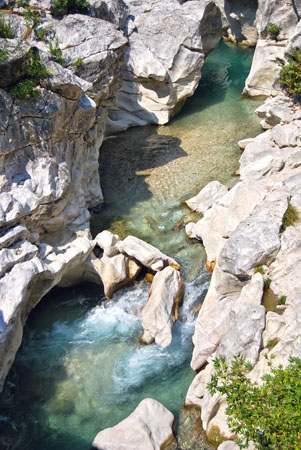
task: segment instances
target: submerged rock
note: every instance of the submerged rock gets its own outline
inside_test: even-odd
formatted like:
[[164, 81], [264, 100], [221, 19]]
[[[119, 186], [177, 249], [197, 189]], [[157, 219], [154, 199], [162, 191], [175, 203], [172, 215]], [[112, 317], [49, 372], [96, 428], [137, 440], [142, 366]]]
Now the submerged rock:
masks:
[[166, 409], [162, 404], [155, 400], [151, 399], [143, 399], [134, 411], [125, 419], [114, 427], [103, 430], [98, 433], [93, 442], [93, 448], [99, 450], [159, 450], [169, 442], [174, 440], [172, 429], [174, 418], [173, 414]]
[[179, 272], [171, 267], [167, 267], [156, 274], [152, 282], [148, 300], [142, 311], [142, 325], [144, 329], [142, 340], [143, 343], [149, 344], [154, 341], [163, 348], [167, 347], [172, 341], [172, 327], [174, 322], [178, 317], [178, 308], [182, 301], [184, 292], [184, 286]]

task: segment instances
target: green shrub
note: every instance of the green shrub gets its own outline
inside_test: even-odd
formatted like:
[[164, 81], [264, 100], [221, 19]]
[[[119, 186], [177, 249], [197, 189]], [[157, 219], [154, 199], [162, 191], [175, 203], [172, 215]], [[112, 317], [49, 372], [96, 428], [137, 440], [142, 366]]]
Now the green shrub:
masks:
[[40, 59], [39, 53], [36, 51], [30, 50], [28, 53], [26, 60], [27, 69], [27, 73], [29, 77], [34, 79], [37, 81], [42, 78], [46, 78], [50, 76], [50, 73], [49, 73]]
[[59, 46], [58, 38], [56, 36], [55, 44], [49, 43], [49, 50], [51, 54], [54, 58], [53, 58], [55, 62], [56, 62], [64, 67], [67, 65], [67, 61], [62, 57], [62, 51]]
[[283, 221], [282, 222], [284, 230], [289, 226], [295, 226], [296, 224], [299, 220], [299, 211], [293, 205], [289, 203], [288, 207], [283, 217]]
[[301, 449], [301, 360], [297, 358], [290, 358], [287, 368], [280, 366], [276, 368], [269, 362], [271, 373], [262, 377], [262, 383], [252, 383], [246, 375], [251, 368], [250, 364], [246, 363], [239, 357], [235, 357], [229, 367], [222, 358], [214, 360], [215, 373], [207, 387], [212, 395], [218, 391], [226, 396], [228, 405], [226, 409], [227, 419], [230, 430], [238, 437], [236, 441], [240, 448], [246, 448], [252, 440], [257, 450], [278, 450]]
[[51, 31], [52, 30], [52, 26], [50, 25], [46, 27], [41, 27], [35, 30], [35, 32], [37, 40], [42, 41], [46, 40], [46, 39], [48, 35]]
[[261, 265], [257, 267], [255, 271], [255, 273], [259, 273], [263, 275], [265, 274], [265, 272], [263, 268], [263, 265]]
[[270, 289], [269, 288], [272, 281], [270, 278], [266, 278], [264, 281], [264, 290]]
[[31, 9], [28, 5], [25, 10], [22, 14], [25, 19], [25, 24], [28, 29], [36, 29], [36, 28], [41, 22], [41, 17], [38, 11]]
[[277, 344], [279, 342], [279, 338], [274, 338], [270, 340], [267, 343], [267, 348], [270, 349], [274, 348]]
[[281, 30], [281, 27], [278, 25], [270, 22], [267, 27], [267, 32], [270, 34], [271, 38], [277, 40], [278, 37]]
[[11, 88], [10, 92], [17, 97], [22, 100], [27, 100], [27, 99], [35, 97], [37, 95], [37, 91], [34, 87], [35, 85], [33, 80], [27, 79], [22, 81], [21, 81]]
[[5, 63], [8, 59], [8, 52], [5, 48], [1, 50], [0, 51], [0, 65]]
[[71, 63], [70, 66], [77, 67], [79, 67], [83, 65], [84, 63], [82, 58], [78, 58], [78, 59]]
[[1, 15], [0, 18], [0, 38], [4, 38], [9, 39], [14, 38], [14, 34], [11, 27], [10, 21], [5, 21], [3, 17]]
[[286, 296], [283, 296], [283, 295], [279, 297], [279, 304], [281, 305], [285, 305], [286, 301]]
[[291, 56], [288, 57], [288, 64], [283, 66], [280, 72], [280, 80], [281, 84], [285, 87], [288, 93], [294, 97], [297, 97], [301, 96], [301, 53], [299, 49], [294, 49]]
[[21, 7], [25, 7], [29, 5], [29, 0], [19, 0], [16, 2], [16, 6]]
[[89, 2], [86, 0], [52, 0], [52, 4], [51, 11], [54, 16], [61, 16], [66, 14], [77, 13], [85, 14], [87, 13], [90, 6]]

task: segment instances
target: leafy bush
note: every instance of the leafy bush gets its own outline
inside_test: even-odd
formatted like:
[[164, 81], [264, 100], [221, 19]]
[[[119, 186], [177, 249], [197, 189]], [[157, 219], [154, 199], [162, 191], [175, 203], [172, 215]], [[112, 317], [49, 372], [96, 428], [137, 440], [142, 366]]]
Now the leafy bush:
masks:
[[25, 24], [28, 29], [35, 29], [41, 22], [41, 18], [40, 14], [36, 11], [32, 9], [28, 6], [22, 14], [25, 19]]
[[25, 7], [29, 5], [29, 0], [19, 0], [16, 2], [16, 6], [21, 7]]
[[266, 278], [264, 281], [264, 290], [266, 290], [270, 288], [270, 285], [272, 281], [271, 278]]
[[52, 27], [50, 24], [49, 26], [43, 27], [41, 27], [35, 30], [35, 32], [37, 40], [42, 41], [46, 40], [47, 36], [48, 36], [52, 29]]
[[278, 25], [270, 22], [268, 25], [267, 30], [268, 33], [270, 34], [271, 38], [277, 40], [278, 37], [281, 30], [281, 27]]
[[64, 67], [67, 65], [67, 61], [62, 57], [62, 51], [59, 46], [58, 38], [56, 38], [55, 43], [53, 46], [52, 43], [49, 43], [49, 50], [51, 54], [54, 58], [53, 58], [56, 62]]
[[84, 63], [82, 58], [78, 58], [78, 59], [71, 63], [70, 66], [77, 67], [79, 67], [83, 65]]
[[0, 38], [4, 38], [9, 39], [14, 38], [14, 34], [11, 27], [10, 21], [5, 21], [3, 17], [1, 15], [0, 18]]
[[289, 226], [295, 226], [298, 221], [299, 221], [299, 211], [291, 204], [289, 204], [287, 209], [283, 217], [283, 222], [282, 220], [283, 228], [285, 229]]
[[283, 295], [279, 297], [279, 304], [281, 305], [285, 305], [286, 301], [286, 296], [283, 296]]
[[87, 13], [90, 6], [89, 2], [86, 0], [52, 0], [52, 4], [51, 11], [54, 16], [61, 16], [66, 14], [77, 13], [85, 14]]
[[51, 76], [47, 70], [41, 60], [38, 51], [30, 50], [27, 55], [24, 63], [26, 68], [27, 75], [26, 79], [19, 82], [13, 87], [10, 90], [11, 94], [12, 94], [23, 100], [25, 100], [36, 96], [38, 92], [35, 87], [38, 83], [40, 79], [45, 78]]
[[291, 56], [288, 57], [288, 64], [282, 67], [280, 74], [280, 80], [281, 84], [285, 87], [289, 94], [295, 97], [301, 96], [301, 54], [300, 49], [294, 49]]
[[229, 426], [232, 432], [238, 437], [236, 441], [240, 448], [246, 448], [252, 440], [257, 450], [278, 450], [301, 449], [301, 360], [297, 358], [290, 358], [288, 367], [284, 369], [281, 365], [275, 369], [269, 361], [271, 373], [262, 377], [262, 384], [252, 383], [246, 375], [251, 368], [250, 364], [245, 362], [239, 357], [234, 357], [230, 367], [221, 359], [215, 359], [214, 364], [216, 373], [207, 387], [212, 395], [218, 391], [226, 396], [228, 405], [226, 411]]
[[37, 91], [34, 87], [35, 85], [33, 80], [27, 79], [22, 81], [21, 81], [14, 86], [10, 91], [11, 93], [20, 99], [25, 100], [36, 96], [37, 95]]

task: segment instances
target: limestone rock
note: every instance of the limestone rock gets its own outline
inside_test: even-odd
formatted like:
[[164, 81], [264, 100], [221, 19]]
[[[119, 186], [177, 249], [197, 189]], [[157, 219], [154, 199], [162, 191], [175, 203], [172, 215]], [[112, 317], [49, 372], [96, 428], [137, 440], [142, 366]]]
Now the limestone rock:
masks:
[[221, 444], [220, 444], [217, 450], [239, 450], [239, 446], [233, 441], [225, 441]]
[[217, 181], [212, 181], [205, 186], [199, 193], [198, 195], [186, 201], [186, 203], [193, 211], [197, 211], [203, 213], [204, 213], [212, 206], [215, 201], [227, 193], [228, 190], [226, 186], [223, 185]]
[[92, 0], [89, 2], [92, 10], [92, 15], [98, 18], [108, 21], [117, 25], [122, 30], [124, 26], [129, 14], [128, 8], [126, 4], [123, 0]]
[[142, 311], [142, 325], [144, 329], [142, 340], [143, 343], [149, 344], [154, 341], [163, 348], [167, 347], [172, 341], [172, 327], [174, 322], [177, 318], [177, 310], [183, 299], [184, 287], [180, 273], [171, 267], [167, 267], [156, 274], [152, 283], [147, 303]]
[[118, 289], [127, 284], [137, 276], [141, 268], [133, 261], [132, 261], [130, 265], [130, 260], [125, 256], [120, 254], [109, 258], [105, 254], [99, 261], [98, 265], [95, 261], [94, 263], [98, 271], [104, 286], [105, 295], [109, 298], [111, 298], [114, 292]]
[[221, 36], [221, 20], [219, 10], [213, 1], [207, 0], [188, 2], [181, 6], [178, 1], [168, 1], [164, 2], [134, 3], [134, 8], [130, 8], [134, 21], [131, 26], [135, 32], [128, 30], [129, 48], [123, 70], [123, 86], [118, 95], [118, 105], [109, 109], [108, 134], [124, 130], [131, 126], [140, 126], [150, 123], [163, 124], [168, 122], [171, 117], [177, 113], [187, 98], [193, 94], [200, 80], [200, 70], [204, 61], [204, 56], [216, 46]]
[[109, 258], [115, 256], [119, 253], [119, 251], [117, 247], [117, 244], [120, 240], [119, 236], [114, 234], [107, 230], [104, 230], [95, 237], [94, 242], [100, 247], [104, 250], [104, 254]]
[[245, 45], [255, 45], [257, 38], [256, 20], [257, 2], [253, 0], [250, 1], [248, 0], [237, 1], [233, 0], [225, 0], [223, 5], [226, 18], [229, 24], [228, 36], [235, 42], [242, 43]]
[[5, 247], [9, 247], [17, 241], [27, 239], [30, 237], [30, 233], [26, 227], [25, 225], [21, 224], [8, 230], [4, 233], [2, 235], [0, 238], [0, 249], [4, 248]]
[[175, 268], [175, 269], [179, 269], [180, 267], [174, 259], [167, 256], [151, 245], [133, 236], [129, 236], [123, 240], [117, 243], [117, 247], [120, 252], [125, 254], [133, 258], [139, 262], [146, 267], [147, 267], [154, 271], [159, 271], [168, 265]]
[[[1, 64], [1, 69], [0, 88], [9, 87], [13, 86], [21, 80], [27, 74], [28, 66], [27, 62], [30, 55], [29, 53], [31, 49], [30, 45], [25, 42], [18, 39], [0, 39], [0, 51], [3, 51], [7, 52], [7, 57]], [[36, 48], [34, 51], [36, 52]]]
[[93, 442], [93, 448], [100, 450], [160, 450], [164, 444], [173, 439], [172, 427], [174, 420], [174, 416], [161, 404], [157, 401], [152, 399], [143, 399], [134, 411], [125, 419], [114, 427], [103, 430], [98, 433]]

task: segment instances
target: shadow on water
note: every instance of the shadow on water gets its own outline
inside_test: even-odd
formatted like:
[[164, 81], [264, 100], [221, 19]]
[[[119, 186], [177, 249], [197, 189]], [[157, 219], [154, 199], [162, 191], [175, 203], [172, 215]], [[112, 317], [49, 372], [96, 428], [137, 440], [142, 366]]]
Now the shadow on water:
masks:
[[113, 138], [106, 140], [101, 149], [99, 163], [99, 171], [104, 198], [110, 198], [109, 206], [107, 203], [101, 207], [100, 215], [96, 212], [91, 221], [91, 226], [92, 234], [95, 235], [101, 229], [109, 228], [111, 224], [137, 204], [150, 199], [153, 195], [146, 181], [148, 176], [148, 172], [157, 167], [163, 166], [176, 159], [185, 157], [186, 153], [181, 147], [181, 140], [172, 136], [164, 136], [157, 134], [158, 127], [152, 126], [147, 126], [147, 127], [131, 129]]

